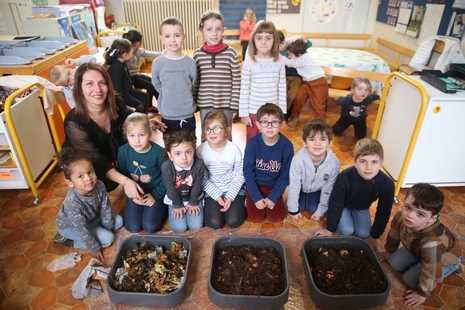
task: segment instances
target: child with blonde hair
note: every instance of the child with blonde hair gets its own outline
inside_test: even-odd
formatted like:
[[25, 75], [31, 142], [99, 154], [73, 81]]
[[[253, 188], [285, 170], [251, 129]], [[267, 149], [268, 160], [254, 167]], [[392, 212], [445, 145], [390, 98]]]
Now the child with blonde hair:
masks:
[[166, 219], [166, 211], [167, 207], [163, 200], [166, 190], [162, 177], [161, 170], [164, 153], [163, 148], [150, 140], [151, 134], [153, 129], [150, 122], [149, 117], [145, 114], [136, 112], [129, 115], [125, 121], [123, 127], [128, 143], [120, 147], [118, 153], [118, 169], [121, 173], [137, 183], [142, 188], [144, 193], [140, 198], [126, 197], [125, 217], [126, 225], [126, 229], [131, 232], [138, 232], [143, 230], [148, 233], [154, 233], [162, 229]]
[[248, 50], [249, 56], [244, 62], [242, 69], [239, 105], [239, 115], [246, 126], [247, 134], [247, 142], [260, 131], [256, 124], [256, 114], [259, 108], [266, 103], [275, 103], [285, 114], [287, 110], [286, 105], [286, 79], [284, 65], [280, 58], [278, 34], [273, 23], [264, 21], [256, 24], [251, 36], [250, 44]]
[[204, 185], [205, 195], [205, 222], [206, 226], [216, 229], [220, 228], [226, 223], [231, 228], [237, 228], [244, 222], [245, 216], [245, 197], [242, 153], [237, 145], [227, 140], [231, 129], [227, 122], [226, 116], [220, 111], [211, 111], [205, 117], [202, 124], [202, 133], [206, 141], [197, 148], [197, 152], [204, 162], [209, 173]]
[[59, 165], [64, 172], [66, 184], [70, 187], [56, 218], [56, 222], [58, 233], [54, 238], [55, 241], [76, 248], [88, 249], [94, 257], [103, 262], [104, 257], [101, 249], [110, 246], [114, 239], [113, 231], [123, 227], [123, 220], [121, 216], [113, 213], [111, 203], [104, 184], [98, 180], [91, 161], [86, 153], [74, 148], [64, 148], [57, 154]]
[[368, 78], [361, 76], [354, 78], [351, 87], [351, 93], [346, 97], [341, 97], [336, 100], [336, 103], [342, 107], [341, 112], [341, 116], [337, 122], [332, 126], [334, 134], [342, 134], [349, 126], [353, 125], [356, 138], [361, 139], [365, 137], [367, 132], [367, 127], [366, 122], [367, 114], [366, 110], [368, 105], [374, 101], [380, 99], [379, 95], [371, 93], [371, 84]]
[[[79, 59], [73, 60], [75, 59], [69, 58], [65, 59], [65, 65], [63, 66], [58, 65], [51, 68], [49, 72], [49, 77], [51, 82], [58, 86], [62, 86], [65, 97], [68, 104], [71, 109], [75, 107], [76, 105], [73, 95], [74, 79], [75, 73], [78, 67], [83, 64], [89, 62], [96, 62], [96, 57], [89, 55], [82, 55]], [[75, 65], [76, 66], [73, 70], [71, 67]]]
[[248, 47], [251, 34], [257, 22], [255, 13], [254, 12], [251, 8], [247, 8], [244, 13], [243, 20], [241, 20], [239, 24], [240, 28], [240, 34], [239, 38], [242, 48], [242, 61], [246, 60], [245, 59], [246, 53]]
[[[197, 68], [197, 80], [194, 92], [194, 99], [199, 109], [202, 122], [207, 114], [213, 110], [218, 110], [223, 112], [227, 119], [227, 127], [232, 128], [232, 123], [233, 113], [237, 112], [239, 105], [240, 79], [240, 69], [238, 59], [235, 50], [223, 42], [222, 36], [224, 29], [224, 23], [222, 15], [215, 11], [206, 11], [202, 16], [199, 25], [199, 29], [202, 33], [204, 44], [195, 50], [193, 57], [196, 62]], [[231, 135], [229, 131], [229, 139]]]

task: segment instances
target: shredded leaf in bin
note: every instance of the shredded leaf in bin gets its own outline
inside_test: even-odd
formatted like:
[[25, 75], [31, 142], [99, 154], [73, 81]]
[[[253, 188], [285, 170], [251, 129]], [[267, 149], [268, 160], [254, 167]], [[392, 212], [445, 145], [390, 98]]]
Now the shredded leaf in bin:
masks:
[[161, 246], [152, 245], [149, 241], [140, 244], [138, 242], [136, 247], [128, 251], [123, 257], [123, 267], [118, 268], [115, 274], [115, 287], [117, 291], [138, 292], [148, 292], [166, 294], [174, 291], [180, 288], [185, 279], [185, 273], [188, 255], [188, 251], [182, 243], [171, 242], [171, 249], [164, 250]]

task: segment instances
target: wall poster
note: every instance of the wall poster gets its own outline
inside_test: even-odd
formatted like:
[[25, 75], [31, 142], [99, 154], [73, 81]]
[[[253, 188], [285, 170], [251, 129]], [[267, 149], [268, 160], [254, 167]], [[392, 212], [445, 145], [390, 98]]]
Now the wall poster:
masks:
[[413, 10], [412, 17], [408, 25], [407, 29], [405, 33], [407, 35], [415, 38], [418, 37], [424, 17], [426, 10], [426, 6], [414, 6]]
[[267, 0], [267, 14], [299, 14], [301, 5], [300, 4], [301, 0]]

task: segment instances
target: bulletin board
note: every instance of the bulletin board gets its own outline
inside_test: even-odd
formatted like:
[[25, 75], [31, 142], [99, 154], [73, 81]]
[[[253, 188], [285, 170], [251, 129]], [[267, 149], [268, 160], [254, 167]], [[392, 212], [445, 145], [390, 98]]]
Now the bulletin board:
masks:
[[339, 33], [365, 33], [366, 21], [371, 0], [306, 0], [302, 2], [303, 4], [303, 13], [302, 32]]
[[[444, 10], [438, 31], [437, 35], [446, 35], [447, 30], [454, 10], [456, 10], [457, 14], [465, 14], [465, 10], [452, 8], [454, 1], [452, 0], [414, 0], [414, 5], [425, 6], [428, 4], [437, 4], [444, 5]], [[379, 3], [376, 21], [389, 24], [395, 26], [396, 23], [392, 23], [392, 19], [396, 17], [391, 14], [395, 13], [395, 9], [398, 1], [400, 6], [400, 0], [378, 0]]]

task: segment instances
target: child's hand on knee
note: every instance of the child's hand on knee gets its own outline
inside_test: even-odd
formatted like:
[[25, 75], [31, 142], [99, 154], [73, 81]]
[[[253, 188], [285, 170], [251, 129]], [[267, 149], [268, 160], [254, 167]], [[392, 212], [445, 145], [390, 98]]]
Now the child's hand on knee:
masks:
[[262, 210], [266, 208], [267, 207], [265, 203], [265, 200], [263, 199], [261, 199], [255, 203], [256, 208], [260, 210]]
[[274, 202], [267, 198], [264, 199], [266, 207], [270, 209], [271, 211], [274, 208], [275, 204]]
[[186, 212], [186, 208], [184, 207], [180, 208], [173, 208], [172, 213], [175, 220], [181, 219], [184, 218], [184, 213]]
[[299, 213], [294, 215], [290, 214], [289, 215], [291, 218], [297, 220], [297, 219], [301, 219], [303, 217], [301, 213], [299, 211]]
[[406, 304], [408, 306], [416, 306], [420, 305], [425, 302], [426, 298], [427, 297], [422, 296], [415, 290], [407, 290], [406, 293], [406, 295], [404, 299], [404, 304]]
[[[219, 204], [223, 207], [219, 210], [222, 212], [226, 212], [231, 206], [232, 202], [231, 198], [220, 197], [218, 200]], [[223, 202], [221, 203], [220, 204], [220, 199]]]
[[200, 215], [200, 207], [198, 206], [192, 206], [189, 204], [185, 206], [187, 207], [186, 208], [189, 213], [190, 216], [196, 216]]
[[323, 216], [320, 216], [314, 213], [313, 215], [312, 213], [311, 220], [317, 221], [319, 221], [323, 220]]

